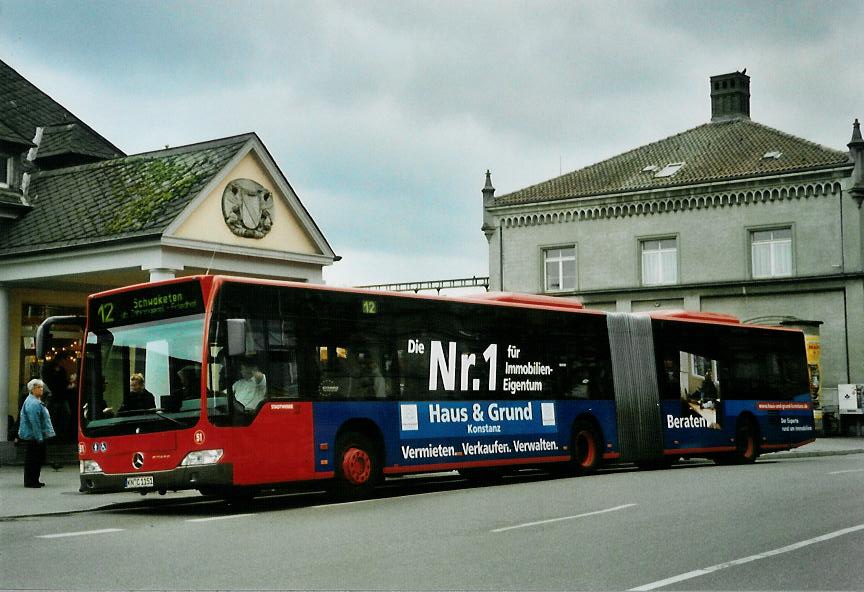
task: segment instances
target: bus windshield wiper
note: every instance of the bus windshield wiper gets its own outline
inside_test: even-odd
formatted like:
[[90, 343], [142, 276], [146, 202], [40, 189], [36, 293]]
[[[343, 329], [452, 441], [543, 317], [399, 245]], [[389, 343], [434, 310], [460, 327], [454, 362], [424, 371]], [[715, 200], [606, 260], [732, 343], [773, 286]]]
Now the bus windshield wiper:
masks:
[[165, 414], [165, 411], [162, 409], [155, 409], [154, 411], [156, 415], [163, 419], [170, 421], [184, 427], [187, 425], [180, 421]]

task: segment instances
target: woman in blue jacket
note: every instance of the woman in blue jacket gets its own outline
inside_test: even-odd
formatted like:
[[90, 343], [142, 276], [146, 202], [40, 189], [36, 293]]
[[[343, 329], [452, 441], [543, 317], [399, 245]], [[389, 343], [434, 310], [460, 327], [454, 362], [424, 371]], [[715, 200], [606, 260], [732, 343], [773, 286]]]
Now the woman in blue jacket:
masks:
[[25, 455], [24, 486], [30, 488], [42, 488], [45, 484], [39, 481], [42, 466], [46, 457], [46, 440], [56, 435], [53, 428], [49, 412], [42, 401], [45, 385], [41, 379], [33, 379], [26, 385], [29, 393], [20, 411], [18, 437], [26, 446]]

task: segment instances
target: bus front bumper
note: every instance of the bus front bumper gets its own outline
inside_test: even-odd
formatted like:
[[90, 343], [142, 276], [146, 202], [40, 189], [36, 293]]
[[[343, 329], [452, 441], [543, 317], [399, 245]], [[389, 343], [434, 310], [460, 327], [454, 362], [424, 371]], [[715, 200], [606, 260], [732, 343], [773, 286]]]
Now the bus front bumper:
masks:
[[80, 474], [81, 491], [89, 493], [102, 493], [128, 491], [146, 492], [151, 491], [174, 491], [212, 487], [229, 486], [233, 483], [233, 464], [215, 464], [201, 466], [179, 467], [166, 471], [161, 471], [115, 474], [95, 473]]

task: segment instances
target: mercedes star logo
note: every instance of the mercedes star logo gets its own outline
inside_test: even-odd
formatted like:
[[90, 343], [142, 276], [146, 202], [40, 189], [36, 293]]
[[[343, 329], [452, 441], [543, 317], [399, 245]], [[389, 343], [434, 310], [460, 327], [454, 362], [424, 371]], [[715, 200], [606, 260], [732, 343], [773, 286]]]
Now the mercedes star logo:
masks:
[[133, 457], [132, 466], [136, 469], [141, 469], [144, 464], [144, 456], [142, 452], [136, 452]]

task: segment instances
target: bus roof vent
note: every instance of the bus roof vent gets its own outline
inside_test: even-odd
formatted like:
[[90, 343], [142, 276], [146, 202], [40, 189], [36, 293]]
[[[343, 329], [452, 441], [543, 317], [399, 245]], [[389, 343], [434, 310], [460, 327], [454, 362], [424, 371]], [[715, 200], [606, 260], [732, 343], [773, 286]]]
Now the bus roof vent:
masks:
[[585, 309], [581, 302], [571, 299], [551, 296], [504, 292], [488, 292], [490, 293], [470, 295], [469, 299], [477, 300], [498, 302], [512, 304], [518, 304], [565, 309]]
[[651, 313], [651, 317], [655, 319], [687, 320], [709, 322], [729, 324], [740, 324], [740, 320], [733, 315], [721, 313], [693, 311], [667, 310]]

